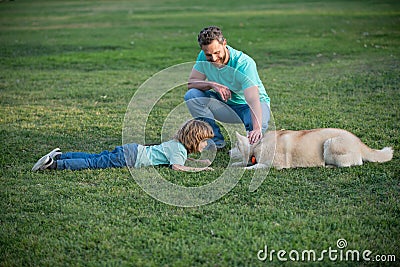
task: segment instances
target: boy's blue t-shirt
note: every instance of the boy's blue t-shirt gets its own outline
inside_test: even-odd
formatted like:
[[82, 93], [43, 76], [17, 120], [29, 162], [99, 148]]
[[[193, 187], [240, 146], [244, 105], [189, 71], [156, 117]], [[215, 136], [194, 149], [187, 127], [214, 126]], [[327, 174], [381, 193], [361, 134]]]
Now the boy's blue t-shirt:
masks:
[[197, 58], [194, 68], [205, 75], [208, 81], [213, 81], [226, 86], [232, 91], [231, 98], [226, 104], [247, 104], [244, 97], [244, 90], [253, 86], [257, 86], [259, 90], [260, 101], [269, 103], [270, 99], [267, 94], [262, 82], [259, 77], [255, 61], [246, 54], [241, 51], [236, 50], [229, 46], [227, 46], [230, 56], [230, 58], [226, 66], [219, 68], [215, 66], [210, 62], [208, 62], [203, 51], [201, 50]]
[[138, 150], [135, 164], [135, 168], [158, 165], [164, 165], [166, 164], [171, 165], [175, 164], [180, 165], [184, 165], [187, 159], [187, 151], [183, 144], [175, 140], [171, 140], [158, 145], [148, 146], [138, 145]]

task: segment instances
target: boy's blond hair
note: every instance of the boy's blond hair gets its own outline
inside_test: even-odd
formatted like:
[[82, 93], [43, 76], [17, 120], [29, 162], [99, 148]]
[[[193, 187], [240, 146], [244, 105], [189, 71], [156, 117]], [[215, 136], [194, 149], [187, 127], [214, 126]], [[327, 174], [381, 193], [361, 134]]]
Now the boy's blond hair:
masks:
[[214, 137], [213, 131], [210, 125], [204, 121], [192, 119], [186, 122], [178, 131], [174, 137], [174, 139], [178, 141], [183, 144], [189, 153], [193, 153], [198, 151], [199, 144], [204, 140], [209, 139]]

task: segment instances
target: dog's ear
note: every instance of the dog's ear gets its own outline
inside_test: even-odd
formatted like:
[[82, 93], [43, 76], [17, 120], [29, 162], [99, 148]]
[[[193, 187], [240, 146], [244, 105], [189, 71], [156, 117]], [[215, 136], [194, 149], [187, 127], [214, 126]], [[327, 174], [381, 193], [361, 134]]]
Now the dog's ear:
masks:
[[237, 132], [236, 131], [236, 136], [239, 144], [243, 144], [243, 145], [247, 146], [249, 142], [247, 137], [241, 135]]
[[237, 131], [236, 134], [236, 136], [238, 141], [238, 145], [237, 147], [242, 155], [244, 157], [242, 158], [244, 163], [247, 164], [250, 156], [250, 146], [248, 138], [245, 136], [240, 135]]
[[241, 135], [236, 131], [235, 133], [238, 140], [240, 139]]

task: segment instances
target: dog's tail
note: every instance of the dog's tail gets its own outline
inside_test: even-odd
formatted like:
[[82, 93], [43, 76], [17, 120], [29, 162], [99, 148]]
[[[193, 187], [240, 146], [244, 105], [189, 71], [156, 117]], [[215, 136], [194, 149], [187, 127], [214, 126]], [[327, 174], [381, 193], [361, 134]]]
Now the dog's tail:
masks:
[[390, 147], [384, 147], [383, 149], [379, 150], [372, 149], [367, 146], [368, 145], [362, 144], [361, 152], [363, 161], [376, 162], [386, 162], [391, 160], [393, 156], [393, 149]]

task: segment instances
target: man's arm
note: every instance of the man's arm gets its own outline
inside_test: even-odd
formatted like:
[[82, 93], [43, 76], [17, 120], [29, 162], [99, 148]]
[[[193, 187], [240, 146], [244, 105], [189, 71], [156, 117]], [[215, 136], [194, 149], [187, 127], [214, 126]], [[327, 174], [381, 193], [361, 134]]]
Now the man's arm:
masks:
[[213, 89], [218, 93], [220, 94], [221, 98], [225, 101], [226, 101], [231, 98], [231, 92], [228, 87], [225, 86], [211, 81], [206, 81], [206, 76], [202, 73], [198, 71], [193, 68], [188, 81], [188, 89], [190, 89], [195, 88], [203, 91], [207, 91], [211, 89]]
[[257, 86], [253, 86], [246, 89], [245, 89], [244, 93], [245, 99], [250, 108], [253, 127], [253, 130], [248, 133], [248, 137], [250, 144], [252, 144], [256, 142], [262, 138], [262, 111], [259, 94]]
[[198, 71], [193, 68], [191, 73], [189, 77], [188, 84], [188, 89], [190, 89], [195, 88], [200, 90], [205, 91], [212, 89], [212, 87], [210, 84], [210, 82], [206, 81], [206, 76], [202, 73]]

